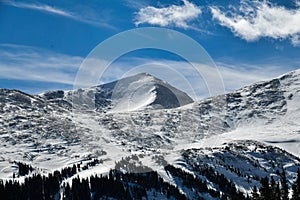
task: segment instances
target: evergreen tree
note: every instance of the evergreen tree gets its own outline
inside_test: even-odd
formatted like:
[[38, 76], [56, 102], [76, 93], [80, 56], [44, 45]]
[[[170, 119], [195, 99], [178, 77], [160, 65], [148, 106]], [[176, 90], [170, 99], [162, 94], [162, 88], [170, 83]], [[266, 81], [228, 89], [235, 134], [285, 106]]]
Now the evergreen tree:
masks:
[[279, 184], [279, 181], [276, 185], [275, 196], [275, 200], [281, 200], [281, 192]]
[[271, 198], [274, 199], [275, 199], [276, 184], [276, 183], [273, 176], [271, 176], [270, 186], [271, 194]]
[[77, 172], [77, 168], [75, 164], [74, 164], [71, 171], [72, 171], [72, 175], [76, 174]]
[[281, 198], [282, 200], [286, 200], [290, 199], [288, 197], [288, 188], [286, 176], [286, 172], [285, 172], [284, 168], [282, 168], [281, 179]]
[[67, 182], [66, 186], [64, 186], [64, 191], [63, 196], [64, 198], [62, 199], [67, 200], [72, 200], [72, 195], [70, 186]]
[[258, 191], [256, 186], [254, 186], [252, 192], [252, 199], [255, 200], [259, 200], [259, 196]]
[[261, 193], [260, 199], [263, 200], [271, 200], [271, 189], [270, 189], [268, 177], [266, 175], [266, 177], [261, 179], [260, 184], [261, 182], [260, 195]]
[[279, 200], [281, 199], [281, 195], [280, 190], [279, 183], [275, 183], [277, 182], [275, 181], [273, 175], [271, 178], [270, 186], [271, 192], [270, 190], [271, 194], [270, 192], [271, 198], [273, 200]]
[[297, 178], [295, 182], [293, 183], [292, 188], [293, 191], [292, 200], [300, 200], [300, 169], [298, 169], [297, 176]]

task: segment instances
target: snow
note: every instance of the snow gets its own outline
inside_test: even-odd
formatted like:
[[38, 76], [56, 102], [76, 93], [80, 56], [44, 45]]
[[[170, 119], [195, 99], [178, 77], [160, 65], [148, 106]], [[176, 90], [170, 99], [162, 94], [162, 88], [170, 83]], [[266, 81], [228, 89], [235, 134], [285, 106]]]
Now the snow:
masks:
[[[202, 153], [208, 155], [208, 159], [214, 159], [214, 154], [232, 141], [251, 140], [281, 148], [294, 155], [300, 157], [300, 84], [300, 69], [290, 74], [282, 76], [267, 83], [261, 82], [234, 92], [225, 96], [206, 99], [177, 108], [169, 109], [152, 109], [151, 104], [158, 98], [157, 87], [158, 81], [151, 76], [145, 75], [133, 77], [126, 79], [116, 84], [111, 100], [112, 104], [111, 110], [104, 108], [104, 112], [71, 112], [52, 103], [37, 105], [41, 100], [33, 98], [31, 107], [24, 103], [17, 103], [9, 98], [13, 95], [4, 95], [7, 101], [1, 111], [6, 114], [0, 114], [0, 141], [2, 145], [0, 149], [0, 179], [12, 178], [12, 174], [17, 172], [16, 164], [11, 163], [15, 160], [30, 164], [39, 172], [46, 173], [81, 162], [86, 163], [95, 158], [101, 159], [104, 163], [77, 173], [80, 177], [84, 178], [94, 174], [106, 174], [122, 158], [132, 155], [140, 155], [142, 164], [150, 167], [159, 173], [168, 182], [175, 184], [176, 180], [165, 171], [162, 165], [156, 163], [152, 156], [163, 156], [167, 162], [190, 173], [195, 174], [182, 159], [182, 151], [194, 148], [198, 149], [202, 148]], [[270, 169], [269, 163], [256, 152], [252, 154], [258, 147], [254, 144], [250, 144], [246, 147], [250, 150], [242, 155], [250, 159], [255, 159], [268, 170]], [[241, 179], [227, 169], [218, 166], [217, 170], [232, 180], [236, 180], [240, 190], [250, 192], [251, 188]], [[289, 170], [289, 176], [293, 177], [296, 169], [294, 161], [286, 162], [284, 167]], [[232, 164], [228, 159], [226, 162], [243, 169], [247, 164], [237, 162]], [[93, 88], [84, 90], [85, 94], [91, 91], [104, 91], [104, 89]], [[63, 98], [67, 100], [70, 96], [65, 92]], [[213, 168], [217, 164], [213, 160], [210, 164]], [[212, 188], [216, 188], [213, 184], [208, 182]], [[16, 116], [25, 117], [15, 120]], [[224, 98], [226, 102], [219, 102]], [[228, 126], [223, 126], [225, 121]], [[46, 94], [40, 94], [40, 98]], [[270, 98], [272, 95], [277, 98]]]
[[155, 87], [156, 82], [155, 81], [152, 76], [146, 76], [142, 79], [140, 79], [132, 81], [131, 79], [124, 79], [118, 82], [114, 89], [114, 91], [112, 97], [112, 108], [110, 112], [128, 112], [143, 109], [148, 106], [155, 101], [156, 96]]

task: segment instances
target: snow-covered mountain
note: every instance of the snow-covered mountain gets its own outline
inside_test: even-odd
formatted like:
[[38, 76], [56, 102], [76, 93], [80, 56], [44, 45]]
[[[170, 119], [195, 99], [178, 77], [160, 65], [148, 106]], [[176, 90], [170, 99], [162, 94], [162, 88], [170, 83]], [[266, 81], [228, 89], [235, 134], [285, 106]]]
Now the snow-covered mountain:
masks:
[[[189, 96], [166, 83], [148, 74], [140, 74], [96, 87], [71, 91], [53, 91], [33, 96], [14, 90], [0, 89], [0, 154], [0, 178], [9, 179], [13, 177], [13, 173], [18, 174], [19, 162], [31, 165], [34, 171], [25, 176], [35, 173], [46, 173], [75, 164], [87, 165], [95, 159], [102, 161], [91, 167], [85, 168], [76, 174], [83, 178], [96, 174], [106, 174], [111, 169], [116, 167], [120, 170], [134, 172], [138, 166], [145, 166], [144, 171], [155, 170], [163, 180], [174, 186], [189, 199], [199, 198], [214, 199], [214, 190], [226, 194], [228, 190], [220, 185], [219, 179], [228, 181], [239, 191], [244, 194], [250, 194], [254, 185], [259, 187], [261, 178], [268, 176], [279, 180], [284, 169], [290, 187], [296, 176], [297, 169], [299, 169], [300, 143], [300, 69], [268, 81], [260, 82], [230, 93], [193, 102]], [[187, 177], [204, 181], [210, 190], [200, 191], [185, 184]], [[72, 181], [72, 177], [67, 177], [64, 182]], [[72, 105], [78, 110], [83, 112], [74, 112]], [[91, 101], [95, 107], [89, 106]], [[25, 177], [20, 176], [19, 181]]]
[[67, 108], [72, 108], [72, 102], [75, 104], [74, 107], [85, 107], [85, 109], [95, 109], [98, 111], [106, 111], [110, 110], [114, 112], [124, 112], [138, 110], [147, 108], [158, 109], [166, 109], [179, 107], [193, 102], [193, 100], [185, 93], [177, 89], [165, 82], [147, 73], [142, 73], [128, 77], [112, 82], [91, 88], [68, 91], [51, 91], [41, 94], [40, 96], [49, 102], [54, 103]]

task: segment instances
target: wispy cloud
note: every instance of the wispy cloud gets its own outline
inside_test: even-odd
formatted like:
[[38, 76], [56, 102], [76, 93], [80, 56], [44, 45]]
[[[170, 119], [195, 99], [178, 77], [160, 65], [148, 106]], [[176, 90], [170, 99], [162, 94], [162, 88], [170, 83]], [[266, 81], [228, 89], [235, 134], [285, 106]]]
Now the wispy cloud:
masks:
[[223, 79], [225, 86], [226, 92], [230, 92], [241, 88], [257, 82], [269, 80], [273, 78], [277, 77], [289, 71], [289, 70], [280, 66], [275, 65], [271, 64], [264, 64], [257, 66], [256, 66], [252, 64], [233, 64], [218, 62], [217, 64]]
[[70, 12], [57, 8], [48, 5], [38, 4], [34, 4], [26, 3], [11, 1], [3, 1], [2, 3], [12, 6], [20, 8], [23, 8], [36, 10], [53, 14], [60, 15], [66, 17], [68, 17], [73, 18], [73, 14], [70, 13]]
[[[104, 82], [120, 79], [124, 76], [145, 72], [149, 73], [161, 79], [166, 81], [177, 88], [188, 93], [192, 97], [195, 99], [202, 98], [210, 96], [210, 92], [214, 93], [213, 88], [211, 83], [224, 84], [217, 87], [217, 89], [224, 88], [223, 92], [230, 92], [257, 82], [271, 79], [289, 71], [289, 68], [280, 66], [280, 63], [276, 64], [276, 63], [269, 62], [257, 64], [247, 64], [228, 61], [227, 63], [223, 61], [216, 62], [217, 69], [212, 66], [203, 65], [199, 64], [200, 75], [199, 71], [195, 70], [191, 64], [184, 61], [179, 61], [160, 59], [132, 58], [127, 62], [123, 60], [122, 63], [114, 63], [105, 73], [102, 80]], [[222, 81], [217, 81], [215, 73], [220, 73]], [[217, 91], [217, 94], [222, 94], [222, 91]], [[208, 88], [209, 85], [212, 88]]]
[[[210, 66], [206, 66], [199, 64], [201, 75], [193, 68], [191, 64], [184, 61], [179, 61], [160, 59], [134, 58], [114, 63], [106, 70], [102, 77], [96, 77], [100, 81], [89, 86], [93, 86], [97, 84], [104, 83], [122, 78], [122, 77], [143, 72], [147, 72], [157, 77], [186, 92], [195, 99], [210, 96], [209, 92], [215, 88], [207, 88], [207, 83], [215, 83], [216, 72], [221, 74], [222, 81], [218, 83], [220, 88], [225, 87], [225, 92], [229, 92], [259, 81], [271, 79], [288, 71], [290, 69], [281, 67], [280, 63], [276, 64], [272, 63], [258, 64], [246, 64], [226, 62], [221, 61], [217, 62], [218, 70]], [[75, 78], [80, 66], [84, 59], [83, 57], [61, 54], [42, 49], [29, 46], [25, 46], [9, 44], [0, 44], [0, 75], [0, 79], [9, 79], [48, 82], [59, 84], [66, 84], [73, 88]], [[91, 70], [86, 72], [88, 80], [97, 75], [92, 69], [98, 69], [106, 61], [100, 60], [93, 60], [88, 64]], [[95, 65], [91, 68], [90, 65]]]
[[5, 0], [1, 2], [1, 3], [15, 7], [20, 8], [35, 10], [46, 13], [60, 16], [75, 20], [76, 21], [80, 21], [80, 22], [96, 26], [108, 28], [112, 29], [116, 28], [105, 21], [102, 20], [105, 18], [95, 17], [89, 17], [89, 15], [82, 15], [78, 13], [80, 12], [72, 12], [61, 8], [50, 6], [46, 4], [34, 3], [27, 3], [15, 1], [7, 0]]
[[0, 44], [0, 57], [2, 58], [0, 61], [0, 78], [22, 80], [26, 80], [48, 82], [66, 84], [72, 85], [74, 80], [75, 75], [83, 59], [83, 58], [77, 56], [73, 56], [55, 53], [47, 50], [42, 49], [29, 46], [25, 46], [10, 44]]
[[123, 0], [125, 5], [130, 8], [136, 9], [140, 9], [144, 7], [147, 7], [149, 4], [150, 0]]
[[239, 9], [224, 10], [218, 7], [211, 7], [211, 11], [214, 19], [216, 19], [223, 26], [230, 28], [233, 33], [238, 36], [248, 41], [254, 41], [259, 39], [263, 37], [267, 37], [275, 39], [290, 39], [294, 46], [300, 45], [300, 39], [299, 41], [300, 31], [300, 8], [293, 9], [289, 9], [284, 7], [272, 4], [266, 1], [251, 1], [243, 0], [241, 6]]
[[199, 7], [192, 3], [187, 1], [188, 0], [183, 0], [183, 5], [172, 5], [167, 7], [157, 8], [152, 6], [148, 6], [140, 9], [136, 14], [135, 19], [135, 25], [137, 26], [141, 24], [147, 24], [156, 25], [164, 27], [169, 26], [173, 26], [186, 29], [190, 28], [194, 28], [188, 24], [190, 22], [198, 18], [198, 17], [201, 13], [201, 9]]

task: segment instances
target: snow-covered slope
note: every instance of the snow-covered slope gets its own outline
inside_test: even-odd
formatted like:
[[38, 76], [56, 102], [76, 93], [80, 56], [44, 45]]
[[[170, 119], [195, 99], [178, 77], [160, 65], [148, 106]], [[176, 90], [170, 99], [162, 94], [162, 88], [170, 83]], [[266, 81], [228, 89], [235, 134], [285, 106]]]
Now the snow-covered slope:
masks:
[[[295, 178], [295, 173], [299, 166], [300, 144], [300, 69], [269, 81], [260, 82], [225, 95], [204, 99], [193, 103], [187, 95], [164, 82], [147, 74], [141, 74], [123, 79], [118, 82], [114, 82], [92, 88], [73, 91], [54, 91], [35, 96], [28, 95], [21, 92], [4, 89], [0, 90], [0, 141], [2, 145], [0, 149], [0, 178], [12, 178], [13, 172], [17, 173], [18, 169], [14, 161], [19, 161], [32, 165], [37, 172], [45, 172], [82, 162], [83, 164], [97, 158], [104, 162], [94, 167], [78, 172], [78, 176], [85, 177], [97, 173], [107, 173], [109, 169], [115, 167], [115, 162], [132, 155], [138, 155], [141, 163], [157, 171], [164, 180], [176, 185], [188, 193], [193, 193], [191, 189], [183, 187], [179, 179], [173, 176], [164, 168], [167, 164], [179, 167], [186, 172], [194, 173], [200, 161], [222, 174], [229, 180], [233, 181], [242, 192], [250, 192], [252, 185], [259, 185], [259, 178], [266, 175], [273, 176], [275, 171], [269, 162], [274, 162], [274, 166], [278, 168], [283, 167], [288, 171], [290, 182]], [[72, 102], [76, 103], [75, 107], [83, 107], [91, 112], [72, 112]], [[89, 110], [89, 104], [93, 100], [96, 110]], [[218, 184], [211, 183], [211, 188], [218, 190]], [[253, 173], [245, 172], [246, 168], [253, 168]], [[272, 155], [275, 151], [281, 159], [277, 159]], [[250, 183], [244, 178], [251, 175]], [[241, 173], [245, 176], [238, 177]]]
[[[142, 112], [118, 113], [109, 113], [103, 117], [95, 118], [101, 125], [110, 130], [113, 136], [117, 139], [118, 143], [131, 144], [127, 147], [134, 150], [141, 146], [145, 149], [150, 148], [179, 149], [186, 145], [188, 147], [199, 142], [201, 143], [215, 135], [213, 142], [217, 144], [219, 135], [225, 132], [231, 139], [240, 138], [246, 139], [251, 135], [251, 139], [260, 138], [261, 141], [270, 141], [275, 140], [284, 142], [275, 145], [285, 145], [286, 137], [297, 137], [298, 125], [299, 112], [297, 110], [300, 106], [298, 101], [299, 95], [299, 75], [297, 71], [271, 81], [261, 82], [228, 94], [201, 100], [190, 105], [174, 109], [164, 110], [149, 110]], [[296, 142], [294, 147], [290, 146], [290, 149], [297, 148], [298, 143]], [[230, 137], [231, 131], [236, 135]], [[282, 131], [282, 133], [275, 133], [274, 130], [278, 132]], [[291, 151], [296, 153], [297, 149]], [[289, 85], [293, 85], [290, 90]], [[271, 134], [273, 137], [269, 138]]]
[[151, 107], [155, 109], [163, 109], [174, 108], [182, 106], [193, 102], [193, 100], [185, 93], [173, 87], [167, 83], [146, 73], [142, 73], [130, 77], [124, 78], [114, 83], [114, 90], [112, 96], [112, 109], [114, 112], [125, 111], [130, 111], [139, 110], [144, 108]]

